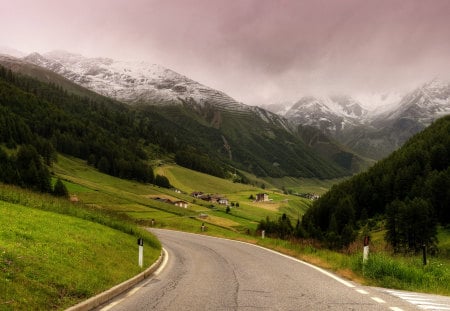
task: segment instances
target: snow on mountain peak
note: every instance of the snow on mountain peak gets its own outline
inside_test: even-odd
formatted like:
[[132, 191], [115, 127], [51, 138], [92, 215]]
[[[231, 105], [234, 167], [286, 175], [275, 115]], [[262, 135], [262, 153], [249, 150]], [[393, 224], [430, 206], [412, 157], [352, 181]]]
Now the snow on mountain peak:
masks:
[[150, 102], [154, 104], [171, 102], [181, 104], [181, 100], [192, 99], [201, 104], [205, 101], [205, 93], [212, 94], [216, 97], [221, 96], [227, 101], [233, 102], [235, 101], [222, 93], [202, 85], [184, 76], [162, 66], [145, 62], [118, 61], [108, 58], [88, 58], [78, 54], [57, 50], [40, 55], [34, 52], [23, 59], [56, 72], [78, 84], [106, 96], [129, 103]]
[[162, 66], [145, 62], [118, 61], [108, 58], [88, 58], [81, 55], [62, 51], [53, 51], [41, 55], [34, 53], [27, 56], [23, 60], [53, 71], [78, 84], [100, 94], [131, 104], [138, 104], [143, 103], [155, 105], [190, 105], [195, 109], [200, 109], [211, 107], [219, 111], [231, 111], [238, 114], [257, 114], [268, 123], [276, 123], [287, 128], [288, 124], [286, 120], [275, 114], [258, 107], [251, 107], [238, 102], [223, 92], [210, 88]]

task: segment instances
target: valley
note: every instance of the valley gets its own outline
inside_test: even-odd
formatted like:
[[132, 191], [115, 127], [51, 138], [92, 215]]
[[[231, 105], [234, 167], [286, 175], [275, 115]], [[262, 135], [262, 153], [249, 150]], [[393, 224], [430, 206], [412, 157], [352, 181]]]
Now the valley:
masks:
[[[282, 116], [262, 108], [243, 105], [222, 92], [209, 88], [166, 68], [142, 63], [119, 62], [105, 58], [89, 58], [61, 51], [41, 55], [36, 53], [22, 58], [0, 56], [0, 145], [0, 199], [3, 215], [22, 213], [43, 223], [54, 235], [42, 236], [39, 230], [31, 230], [22, 244], [20, 230], [14, 230], [13, 243], [1, 249], [0, 272], [5, 288], [10, 280], [25, 278], [21, 250], [13, 250], [15, 244], [25, 247], [55, 241], [60, 223], [65, 227], [86, 227], [79, 233], [71, 231], [64, 235], [89, 237], [102, 229], [100, 236], [109, 236], [111, 230], [121, 232], [116, 238], [125, 249], [116, 260], [128, 262], [116, 270], [120, 276], [97, 285], [85, 284], [81, 294], [68, 282], [53, 282], [40, 275], [41, 266], [32, 264], [31, 273], [42, 283], [50, 283], [53, 294], [47, 297], [44, 289], [37, 289], [36, 307], [62, 308], [85, 299], [139, 272], [134, 262], [135, 239], [143, 235], [150, 251], [145, 260], [147, 266], [159, 256], [161, 245], [144, 228], [163, 228], [244, 241], [273, 249], [333, 271], [344, 277], [366, 284], [449, 295], [448, 246], [448, 117], [434, 120], [448, 112], [448, 84], [437, 82], [429, 83], [404, 97], [395, 109], [375, 117], [351, 98], [343, 96], [329, 98], [304, 97]], [[425, 242], [434, 253], [430, 266], [423, 268], [418, 252], [419, 240], [408, 246], [402, 229], [390, 227], [393, 217], [389, 210], [402, 219], [409, 216], [414, 205], [415, 218], [428, 222]], [[9, 310], [25, 308], [31, 298], [11, 299], [20, 288], [13, 288], [0, 302]], [[371, 235], [372, 259], [367, 267], [360, 264], [362, 237]], [[65, 259], [59, 261], [49, 255], [49, 261], [58, 265], [58, 273], [91, 273], [77, 267], [64, 267]], [[53, 199], [55, 182], [60, 179], [69, 194], [69, 198]], [[104, 254], [93, 248], [92, 253], [107, 257], [116, 251], [108, 242], [93, 242], [107, 246]], [[0, 239], [6, 243], [12, 231], [1, 228]], [[46, 256], [53, 251], [44, 247], [39, 250]], [[17, 222], [10, 226], [23, 229], [23, 223]], [[440, 224], [434, 219], [433, 213], [439, 214]], [[89, 264], [80, 257], [80, 266]], [[375, 161], [390, 153], [385, 160]], [[61, 249], [70, 247], [62, 242]]]

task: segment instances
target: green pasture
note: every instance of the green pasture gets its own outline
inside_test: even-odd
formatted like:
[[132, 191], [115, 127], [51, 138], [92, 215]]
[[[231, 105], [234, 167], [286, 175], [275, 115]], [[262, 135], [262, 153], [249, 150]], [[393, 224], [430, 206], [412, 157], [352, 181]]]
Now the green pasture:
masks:
[[[137, 249], [135, 236], [94, 222], [75, 217], [42, 210], [0, 200], [0, 310], [44, 310], [65, 308], [111, 287], [139, 273], [141, 269], [137, 263]], [[148, 245], [144, 254], [144, 263], [146, 267], [153, 263], [159, 254], [159, 250]], [[46, 204], [35, 200], [34, 204]]]

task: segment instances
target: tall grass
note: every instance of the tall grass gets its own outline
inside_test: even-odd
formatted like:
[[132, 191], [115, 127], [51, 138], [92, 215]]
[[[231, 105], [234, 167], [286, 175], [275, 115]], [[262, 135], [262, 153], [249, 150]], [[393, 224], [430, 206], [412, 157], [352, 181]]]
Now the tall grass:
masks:
[[[111, 287], [129, 278], [142, 271], [137, 262], [137, 250], [136, 239], [128, 234], [91, 221], [87, 221], [67, 214], [65, 215], [0, 200], [0, 310], [48, 310], [65, 308]], [[152, 264], [159, 254], [159, 250], [150, 246], [144, 252], [144, 266]], [[32, 203], [28, 200], [27, 204], [32, 205], [38, 204], [36, 197]]]
[[142, 237], [151, 247], [159, 249], [161, 248], [159, 241], [152, 235], [145, 230], [141, 229], [134, 223], [126, 219], [124, 215], [113, 213], [107, 210], [100, 210], [94, 207], [80, 203], [72, 203], [67, 200], [62, 199], [46, 194], [42, 194], [18, 188], [14, 186], [0, 184], [0, 201], [3, 201], [37, 209], [75, 217], [103, 225], [137, 237]]
[[421, 256], [403, 257], [395, 256], [385, 253], [373, 253], [370, 257], [366, 264], [363, 264], [360, 255], [352, 255], [352, 268], [369, 280], [371, 284], [389, 288], [403, 289], [417, 291], [423, 291], [438, 294], [450, 295], [450, 267], [449, 262], [443, 259], [432, 258], [428, 260], [428, 264], [424, 265]]

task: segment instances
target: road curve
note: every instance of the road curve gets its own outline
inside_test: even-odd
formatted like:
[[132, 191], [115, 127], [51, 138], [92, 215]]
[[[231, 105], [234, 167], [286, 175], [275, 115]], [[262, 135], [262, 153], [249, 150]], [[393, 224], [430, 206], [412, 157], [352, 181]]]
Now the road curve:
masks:
[[164, 269], [132, 290], [99, 309], [104, 311], [109, 310], [268, 310], [388, 310], [396, 311], [418, 310], [416, 307], [400, 298], [381, 289], [366, 287], [340, 279], [333, 275], [292, 258], [257, 246], [239, 242], [174, 231], [151, 229], [161, 241], [168, 254], [168, 259]]

